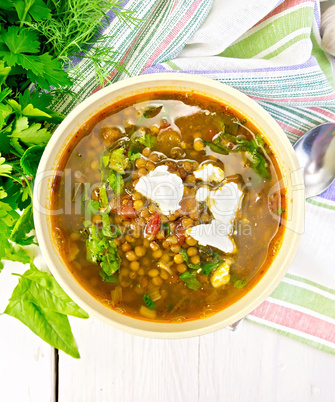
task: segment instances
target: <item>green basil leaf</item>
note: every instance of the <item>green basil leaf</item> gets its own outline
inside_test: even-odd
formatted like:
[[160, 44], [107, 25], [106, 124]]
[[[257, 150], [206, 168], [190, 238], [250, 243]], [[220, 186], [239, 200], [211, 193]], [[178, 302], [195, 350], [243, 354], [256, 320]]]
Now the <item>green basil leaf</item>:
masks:
[[104, 214], [103, 216], [102, 214], [102, 225], [103, 223], [102, 231], [102, 235], [113, 239], [122, 234], [121, 230], [116, 226], [113, 225], [113, 229], [115, 230], [112, 230], [112, 226], [109, 219], [109, 215], [108, 214]]
[[[38, 270], [32, 263], [30, 269], [20, 276], [19, 285], [16, 287], [10, 300], [21, 299], [41, 306], [46, 309], [62, 314], [74, 316], [80, 318], [88, 318], [88, 314], [74, 302], [70, 298], [63, 290], [50, 273]], [[25, 291], [21, 290], [20, 286], [24, 287]]]
[[179, 252], [182, 256], [185, 262], [187, 263], [189, 259], [188, 255], [187, 254], [187, 250], [183, 248], [181, 248], [180, 252]]
[[9, 302], [4, 313], [18, 319], [29, 328], [38, 336], [53, 347], [61, 350], [75, 358], [80, 358], [80, 357], [71, 329], [67, 315], [62, 314], [51, 311], [26, 300], [15, 299], [15, 300]]
[[103, 225], [102, 230], [102, 234], [107, 237], [112, 237], [110, 238], [116, 237], [115, 233], [112, 232], [111, 227], [109, 216], [108, 214], [103, 214], [102, 217], [102, 223]]
[[80, 356], [75, 343], [68, 319], [67, 314], [82, 318], [88, 318], [88, 315], [68, 297], [55, 280], [51, 274], [39, 271], [32, 263], [30, 269], [20, 276], [19, 282], [14, 290], [8, 305], [5, 310], [4, 313], [17, 318], [37, 335], [52, 346], [61, 350], [78, 359]]
[[109, 162], [110, 155], [109, 157], [109, 155], [105, 155], [101, 157], [101, 162], [102, 166], [106, 168], [108, 166]]
[[238, 280], [234, 282], [234, 287], [240, 289], [238, 288], [243, 288], [247, 284], [246, 280]]

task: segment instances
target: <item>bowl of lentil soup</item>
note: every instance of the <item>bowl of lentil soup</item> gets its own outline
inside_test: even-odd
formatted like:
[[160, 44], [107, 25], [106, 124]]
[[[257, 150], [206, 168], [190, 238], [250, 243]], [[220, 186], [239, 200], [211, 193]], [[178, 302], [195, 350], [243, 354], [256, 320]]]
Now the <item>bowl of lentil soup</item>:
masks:
[[209, 79], [184, 74], [164, 73], [132, 78], [112, 85], [91, 96], [70, 113], [54, 133], [42, 157], [34, 189], [34, 218], [38, 240], [45, 259], [57, 281], [76, 302], [90, 313], [115, 327], [134, 334], [155, 337], [178, 338], [204, 334], [232, 324], [256, 308], [276, 287], [286, 272], [296, 252], [303, 226], [304, 192], [294, 184], [303, 182], [296, 157], [287, 138], [275, 121], [255, 102], [235, 89]]

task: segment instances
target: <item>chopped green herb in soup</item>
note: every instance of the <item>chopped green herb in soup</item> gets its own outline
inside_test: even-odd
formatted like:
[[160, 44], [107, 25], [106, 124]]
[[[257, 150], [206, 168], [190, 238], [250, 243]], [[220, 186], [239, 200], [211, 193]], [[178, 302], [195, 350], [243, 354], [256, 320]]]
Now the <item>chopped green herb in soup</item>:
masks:
[[281, 175], [276, 159], [264, 137], [251, 122], [230, 108], [212, 99], [191, 93], [165, 91], [134, 96], [115, 104], [96, 115], [78, 131], [63, 153], [53, 185], [52, 204], [55, 214], [52, 218], [53, 238], [66, 265], [78, 282], [94, 297], [107, 306], [121, 313], [142, 319], [166, 322], [179, 322], [205, 317], [225, 308], [246, 294], [258, 281], [271, 263], [281, 244], [283, 229], [280, 224], [286, 209], [285, 191], [278, 186]]

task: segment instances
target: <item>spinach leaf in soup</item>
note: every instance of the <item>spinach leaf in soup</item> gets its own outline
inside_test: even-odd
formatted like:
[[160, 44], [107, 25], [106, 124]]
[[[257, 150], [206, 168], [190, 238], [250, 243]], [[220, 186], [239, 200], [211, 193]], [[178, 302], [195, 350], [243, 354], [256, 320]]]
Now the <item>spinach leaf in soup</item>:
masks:
[[147, 293], [145, 293], [143, 299], [143, 300], [149, 309], [152, 310], [156, 308], [157, 307], [155, 303], [152, 300]]
[[201, 288], [201, 284], [196, 278], [196, 273], [195, 271], [191, 272], [185, 271], [180, 277], [181, 280], [186, 283], [187, 287], [192, 290], [198, 290]]
[[219, 257], [217, 253], [216, 253], [213, 261], [207, 263], [201, 266], [201, 267], [203, 274], [208, 275], [214, 270], [216, 269], [222, 264], [223, 260]]
[[107, 275], [102, 269], [101, 271], [100, 269], [99, 274], [103, 281], [109, 283], [118, 284], [119, 282], [119, 278], [113, 275]]
[[[83, 169], [90, 184], [99, 183], [96, 189], [85, 197], [85, 216], [73, 216], [74, 228], [66, 218], [57, 218], [69, 238], [80, 251], [68, 264], [78, 280], [83, 280], [85, 288], [102, 303], [118, 312], [136, 318], [165, 322], [197, 320], [209, 311], [215, 313], [225, 308], [247, 292], [249, 281], [258, 279], [271, 262], [268, 256], [272, 240], [280, 228], [264, 206], [265, 197], [259, 195], [267, 194], [272, 185], [270, 172], [277, 175], [275, 159], [269, 147], [260, 135], [256, 135], [251, 122], [244, 122], [242, 116], [218, 103], [193, 94], [159, 94], [158, 101], [134, 97], [107, 112], [102, 119], [97, 117], [91, 135], [86, 131], [76, 151], [84, 155], [83, 159], [69, 158], [62, 168]], [[207, 187], [210, 195], [230, 182], [243, 193], [243, 204], [238, 206], [229, 236], [233, 246], [233, 252], [225, 248], [224, 243], [213, 241], [215, 234], [208, 231], [216, 217], [209, 199], [205, 202], [197, 199], [197, 193], [200, 188]], [[143, 182], [168, 184], [178, 180], [183, 188], [182, 197], [177, 208], [162, 210], [162, 206], [168, 198], [168, 192], [162, 191], [164, 203], [160, 201], [154, 189], [144, 191]], [[218, 182], [208, 174], [209, 181], [196, 174], [205, 166], [211, 164], [221, 169], [224, 179]], [[204, 224], [203, 241], [192, 237], [192, 227]], [[243, 228], [248, 224], [254, 229], [251, 237], [238, 230], [238, 222], [243, 220]], [[287, 205], [274, 197], [271, 208], [275, 211]], [[105, 129], [108, 125], [115, 135], [107, 138]], [[56, 198], [62, 207], [62, 197]], [[250, 182], [247, 192], [244, 186]], [[209, 172], [212, 166], [203, 170]]]
[[154, 107], [149, 107], [144, 111], [143, 116], [144, 118], [148, 119], [156, 117], [161, 111], [163, 107], [164, 106], [152, 106]]
[[186, 250], [186, 249], [181, 248], [180, 253], [182, 256], [188, 267], [191, 269], [197, 270], [201, 268], [200, 264], [193, 264], [190, 262], [189, 261], [189, 257]]
[[135, 138], [137, 139], [135, 140], [146, 147], [151, 148], [155, 145], [157, 141], [156, 137], [151, 134], [147, 133], [142, 137]]
[[111, 189], [113, 190], [114, 194], [118, 196], [119, 195], [123, 194], [124, 190], [124, 181], [122, 175], [112, 170], [108, 173], [107, 181]]
[[128, 165], [128, 159], [124, 154], [124, 148], [120, 148], [112, 151], [111, 155], [110, 155], [108, 167], [117, 172], [121, 174], [125, 174], [125, 170]]
[[269, 171], [269, 165], [265, 155], [265, 149], [264, 151], [265, 144], [263, 138], [258, 134], [251, 140], [241, 138], [225, 132], [221, 132], [213, 141], [204, 141], [205, 145], [209, 146], [212, 151], [226, 155], [230, 153], [243, 152], [251, 168], [263, 178], [269, 180], [271, 179], [271, 175]]
[[92, 224], [85, 230], [88, 230], [88, 239], [86, 240], [87, 254], [87, 258], [91, 261], [98, 264], [108, 276], [113, 274], [120, 269], [121, 259], [118, 250], [113, 238], [109, 238], [103, 235], [102, 231], [97, 228], [96, 225]]

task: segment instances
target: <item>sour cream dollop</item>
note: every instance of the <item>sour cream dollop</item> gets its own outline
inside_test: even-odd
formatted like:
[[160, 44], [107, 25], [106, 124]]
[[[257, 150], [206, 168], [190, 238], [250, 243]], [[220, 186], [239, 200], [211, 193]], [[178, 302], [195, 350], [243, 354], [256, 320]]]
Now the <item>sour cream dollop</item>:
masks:
[[182, 179], [175, 174], [168, 172], [168, 166], [158, 166], [147, 175], [141, 177], [135, 187], [135, 190], [158, 204], [163, 214], [168, 215], [169, 213], [173, 213], [180, 208], [179, 204], [183, 196], [184, 188]]
[[188, 234], [192, 237], [199, 242], [200, 245], [207, 246], [211, 246], [217, 248], [226, 253], [233, 253], [236, 249], [235, 243], [229, 236], [229, 230], [227, 227], [227, 225], [216, 220], [214, 220], [209, 224], [202, 224], [192, 227]]
[[211, 192], [208, 187], [203, 187], [199, 188], [196, 194], [196, 199], [199, 201], [206, 201], [215, 219], [209, 224], [202, 224], [194, 227], [187, 233], [198, 241], [201, 245], [205, 246], [209, 245], [217, 248], [226, 253], [232, 253], [237, 250], [234, 242], [230, 236], [232, 234], [233, 226], [233, 222], [236, 218], [236, 213], [241, 206], [243, 194], [236, 183], [231, 182], [225, 184], [218, 189]]
[[194, 171], [194, 176], [198, 179], [200, 179], [206, 182], [214, 182], [219, 183], [224, 180], [224, 171], [220, 168], [211, 164], [201, 165], [197, 170]]

